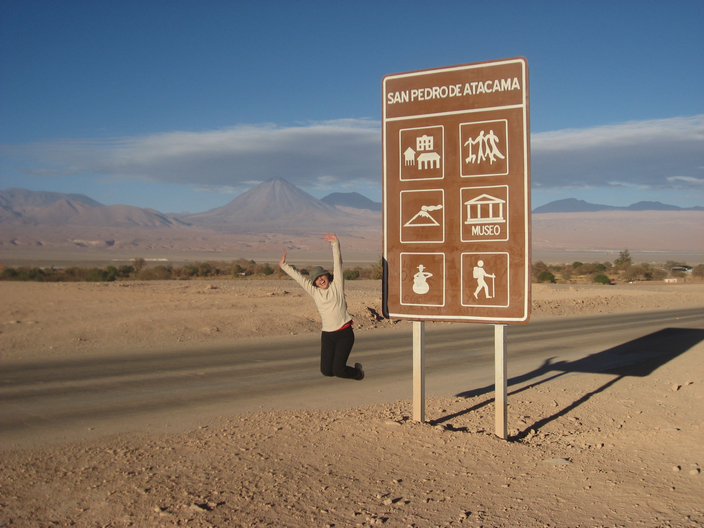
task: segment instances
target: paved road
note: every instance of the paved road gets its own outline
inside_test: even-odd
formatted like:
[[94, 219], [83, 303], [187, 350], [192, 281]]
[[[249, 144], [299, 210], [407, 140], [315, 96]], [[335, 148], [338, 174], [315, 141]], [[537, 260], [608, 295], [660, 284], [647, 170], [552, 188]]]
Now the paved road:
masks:
[[[227, 346], [169, 349], [96, 358], [4, 364], [0, 372], [0, 448], [41, 444], [133, 430], [176, 431], [192, 427], [199, 421], [250, 411], [296, 408], [337, 408], [410, 399], [412, 395], [411, 327], [407, 322], [390, 331], [359, 332], [351, 360], [364, 363], [367, 376], [363, 382], [326, 378], [318, 373], [318, 336], [297, 336], [239, 341]], [[704, 309], [604, 315], [598, 316], [540, 319], [527, 324], [508, 327], [508, 361], [510, 384], [581, 372], [608, 372], [630, 376], [643, 376], [679, 354], [704, 342]], [[426, 396], [475, 395], [493, 390], [493, 327], [489, 325], [447, 324], [426, 328]]]

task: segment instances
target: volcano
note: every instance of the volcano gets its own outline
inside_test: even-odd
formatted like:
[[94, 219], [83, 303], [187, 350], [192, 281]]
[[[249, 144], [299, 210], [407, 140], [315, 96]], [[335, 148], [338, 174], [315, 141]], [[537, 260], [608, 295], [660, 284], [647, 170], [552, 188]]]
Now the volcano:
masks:
[[249, 190], [223, 206], [206, 212], [187, 216], [186, 221], [195, 225], [219, 229], [250, 230], [255, 227], [259, 230], [264, 229], [273, 229], [279, 232], [293, 232], [326, 229], [330, 229], [342, 225], [363, 225], [370, 220], [362, 216], [350, 218], [350, 215], [316, 198], [281, 178], [272, 178]]

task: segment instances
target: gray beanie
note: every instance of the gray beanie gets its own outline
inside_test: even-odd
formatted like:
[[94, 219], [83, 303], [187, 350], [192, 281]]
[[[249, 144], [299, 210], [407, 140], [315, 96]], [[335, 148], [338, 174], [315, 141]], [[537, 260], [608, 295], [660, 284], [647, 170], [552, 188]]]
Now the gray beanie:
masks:
[[312, 282], [315, 284], [316, 280], [321, 276], [327, 274], [328, 272], [324, 270], [321, 266], [314, 266], [309, 272], [309, 276]]

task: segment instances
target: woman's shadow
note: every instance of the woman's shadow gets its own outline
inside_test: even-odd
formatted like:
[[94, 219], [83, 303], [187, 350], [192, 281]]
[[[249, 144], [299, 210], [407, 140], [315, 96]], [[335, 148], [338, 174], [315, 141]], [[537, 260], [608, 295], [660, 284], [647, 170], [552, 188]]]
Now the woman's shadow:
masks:
[[[604, 391], [625, 377], [644, 377], [704, 340], [704, 329], [666, 328], [659, 331], [574, 361], [563, 361], [553, 362], [554, 358], [548, 358], [536, 369], [508, 380], [508, 386], [524, 385], [508, 394], [515, 395], [563, 376], [568, 373], [602, 373], [616, 376], [593, 391], [589, 392], [559, 411], [528, 426], [509, 438], [512, 442], [526, 437], [532, 430], [537, 431], [544, 426], [570, 412], [595, 395]], [[431, 421], [432, 424], [439, 424], [477, 410], [490, 404], [495, 400], [491, 397], [467, 409]], [[472, 398], [494, 392], [494, 384], [488, 386], [459, 393], [457, 397]], [[537, 381], [529, 383], [532, 379]]]

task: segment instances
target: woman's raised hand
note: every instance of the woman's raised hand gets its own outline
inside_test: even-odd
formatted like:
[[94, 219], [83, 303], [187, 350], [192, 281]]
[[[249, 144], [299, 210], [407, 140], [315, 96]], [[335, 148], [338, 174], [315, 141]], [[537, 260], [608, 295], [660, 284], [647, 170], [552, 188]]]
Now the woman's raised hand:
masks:
[[286, 260], [287, 252], [284, 252], [279, 263], [279, 266], [282, 267], [286, 264]]
[[329, 233], [323, 236], [324, 240], [325, 240], [332, 243], [333, 242], [338, 240], [336, 236], [336, 234], [332, 233], [333, 234]]

